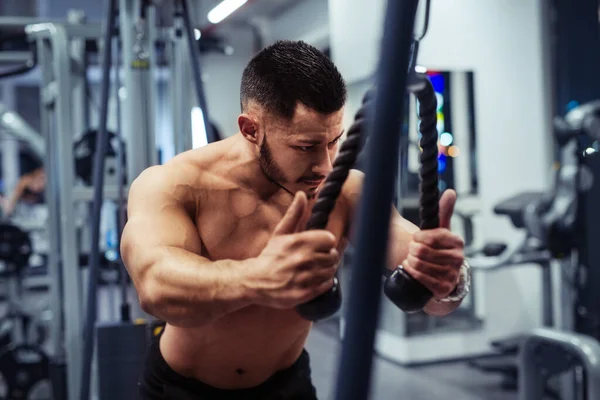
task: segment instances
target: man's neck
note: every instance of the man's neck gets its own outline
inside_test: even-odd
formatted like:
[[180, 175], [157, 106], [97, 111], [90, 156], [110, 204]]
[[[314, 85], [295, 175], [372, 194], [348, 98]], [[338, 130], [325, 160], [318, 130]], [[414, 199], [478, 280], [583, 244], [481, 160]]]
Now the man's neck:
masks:
[[256, 192], [262, 199], [292, 199], [295, 194], [270, 177], [262, 168], [260, 162], [257, 157], [251, 143], [244, 139], [242, 135], [238, 133], [240, 146], [236, 146], [238, 153], [236, 157], [242, 167], [237, 169], [236, 174], [242, 183]]

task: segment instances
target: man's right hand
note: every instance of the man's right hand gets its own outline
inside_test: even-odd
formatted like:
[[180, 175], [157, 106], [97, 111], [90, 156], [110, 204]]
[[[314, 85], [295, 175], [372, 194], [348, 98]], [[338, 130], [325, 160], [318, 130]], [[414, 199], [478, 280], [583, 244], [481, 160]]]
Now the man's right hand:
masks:
[[308, 202], [305, 192], [299, 191], [284, 216], [275, 229], [271, 238], [262, 252], [256, 259], [255, 267], [249, 272], [250, 278], [249, 283], [258, 295], [257, 303], [265, 306], [282, 309], [292, 308], [299, 304], [309, 301], [333, 287], [333, 281], [340, 259], [335, 236], [327, 230], [314, 230], [304, 231], [309, 215]]

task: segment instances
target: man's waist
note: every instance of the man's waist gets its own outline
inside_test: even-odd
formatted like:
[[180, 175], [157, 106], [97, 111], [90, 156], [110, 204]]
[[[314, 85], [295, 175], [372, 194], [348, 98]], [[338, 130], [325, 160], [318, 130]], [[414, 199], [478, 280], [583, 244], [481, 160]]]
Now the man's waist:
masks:
[[233, 342], [226, 338], [227, 334], [219, 335], [209, 335], [205, 332], [189, 332], [191, 329], [185, 329], [186, 332], [177, 332], [181, 329], [168, 326], [156, 343], [157, 349], [166, 367], [179, 377], [194, 379], [215, 388], [231, 390], [251, 388], [266, 384], [270, 381], [282, 378], [299, 368], [309, 368], [308, 355], [303, 349], [304, 341], [294, 343], [286, 342], [275, 343], [267, 338], [262, 341], [250, 340], [244, 340], [243, 332], [238, 332], [238, 338]]

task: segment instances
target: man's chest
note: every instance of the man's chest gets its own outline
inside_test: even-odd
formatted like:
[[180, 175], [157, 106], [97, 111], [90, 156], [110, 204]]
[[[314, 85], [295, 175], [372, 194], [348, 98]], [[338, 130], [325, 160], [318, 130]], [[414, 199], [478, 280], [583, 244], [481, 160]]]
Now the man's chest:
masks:
[[[236, 198], [214, 195], [202, 208], [202, 212], [197, 216], [196, 225], [203, 243], [203, 256], [213, 260], [224, 259], [234, 259], [239, 260], [258, 256], [265, 247], [278, 223], [280, 222], [286, 211], [286, 206], [262, 202], [250, 196], [240, 196]], [[344, 237], [346, 226], [346, 214], [342, 206], [338, 204], [330, 214], [326, 229], [333, 233], [338, 239], [338, 247], [341, 251], [346, 244]], [[308, 209], [312, 209], [313, 201]]]

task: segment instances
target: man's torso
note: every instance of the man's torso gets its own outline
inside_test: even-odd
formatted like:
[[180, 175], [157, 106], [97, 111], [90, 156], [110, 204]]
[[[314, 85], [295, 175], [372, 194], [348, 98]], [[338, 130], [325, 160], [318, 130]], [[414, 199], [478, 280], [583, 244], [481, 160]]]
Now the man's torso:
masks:
[[[215, 387], [226, 388], [239, 388], [255, 386], [269, 378], [272, 374], [293, 364], [301, 353], [312, 324], [301, 318], [294, 309], [282, 310], [252, 305], [222, 317], [209, 325], [196, 328], [180, 328], [167, 326], [161, 342], [161, 349], [165, 358], [174, 370], [185, 376], [193, 377]], [[261, 198], [257, 192], [234, 179], [236, 163], [228, 164], [227, 158], [210, 157], [220, 161], [211, 162], [209, 166], [195, 164], [193, 152], [182, 157], [180, 162], [194, 165], [188, 171], [196, 170], [198, 175], [190, 189], [196, 205], [195, 221], [202, 243], [202, 255], [210, 260], [229, 259], [241, 260], [258, 256], [266, 245], [272, 232], [284, 214], [292, 199], [291, 193], [275, 198]], [[343, 200], [338, 202], [330, 217], [327, 229], [337, 236], [340, 255], [345, 247], [346, 212]], [[217, 153], [225, 147], [225, 142], [220, 146], [212, 145]], [[171, 168], [178, 168], [175, 162]]]

